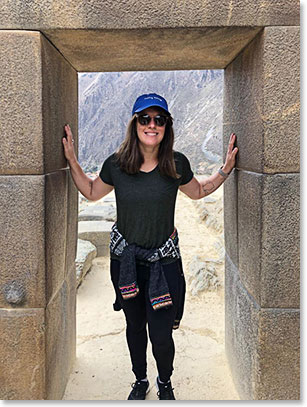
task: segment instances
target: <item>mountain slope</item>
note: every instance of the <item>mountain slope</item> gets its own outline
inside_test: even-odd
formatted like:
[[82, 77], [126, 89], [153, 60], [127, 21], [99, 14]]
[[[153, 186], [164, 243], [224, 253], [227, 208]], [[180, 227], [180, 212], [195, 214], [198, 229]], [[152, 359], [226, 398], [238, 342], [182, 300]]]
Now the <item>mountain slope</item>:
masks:
[[209, 70], [205, 71], [164, 71], [140, 72], [88, 73], [79, 74], [79, 161], [84, 170], [89, 171], [98, 170], [106, 158], [115, 151], [124, 138], [127, 124], [131, 116], [131, 109], [136, 98], [141, 94], [154, 92], [162, 95], [168, 101], [169, 109], [174, 119], [175, 141], [175, 149], [183, 152], [189, 159], [195, 172], [202, 173], [209, 164], [221, 162], [222, 146], [223, 70]]

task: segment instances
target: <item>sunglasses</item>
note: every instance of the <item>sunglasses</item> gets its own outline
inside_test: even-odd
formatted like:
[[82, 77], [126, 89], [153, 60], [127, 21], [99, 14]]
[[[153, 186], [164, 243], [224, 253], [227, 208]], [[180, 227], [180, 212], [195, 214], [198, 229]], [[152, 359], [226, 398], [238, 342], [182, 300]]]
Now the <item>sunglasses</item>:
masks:
[[[167, 121], [168, 121], [168, 117], [163, 115], [158, 115], [153, 117], [155, 125], [158, 126], [162, 127], [162, 126], [166, 125]], [[138, 114], [137, 119], [140, 125], [147, 125], [151, 122], [152, 118], [152, 117], [146, 114], [147, 115], [139, 115]]]

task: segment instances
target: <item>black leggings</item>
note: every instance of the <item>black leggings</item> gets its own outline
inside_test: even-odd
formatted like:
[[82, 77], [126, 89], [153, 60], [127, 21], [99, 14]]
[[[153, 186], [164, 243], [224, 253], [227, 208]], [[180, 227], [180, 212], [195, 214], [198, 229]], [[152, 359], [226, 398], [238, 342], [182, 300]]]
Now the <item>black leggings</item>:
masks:
[[150, 267], [146, 265], [141, 265], [137, 263], [137, 279], [140, 291], [136, 297], [131, 299], [123, 300], [119, 291], [118, 285], [120, 265], [120, 261], [111, 258], [111, 278], [119, 300], [124, 312], [126, 319], [126, 336], [132, 364], [132, 369], [138, 381], [145, 378], [147, 374], [146, 348], [148, 343], [146, 325], [148, 322], [149, 337], [152, 344], [152, 350], [156, 362], [160, 380], [165, 382], [169, 380], [173, 370], [173, 364], [175, 349], [172, 335], [172, 331], [174, 322], [178, 308], [183, 306], [185, 286], [181, 258], [170, 264], [163, 264], [163, 268], [173, 303], [171, 307], [154, 311], [150, 302], [148, 294], [148, 290]]

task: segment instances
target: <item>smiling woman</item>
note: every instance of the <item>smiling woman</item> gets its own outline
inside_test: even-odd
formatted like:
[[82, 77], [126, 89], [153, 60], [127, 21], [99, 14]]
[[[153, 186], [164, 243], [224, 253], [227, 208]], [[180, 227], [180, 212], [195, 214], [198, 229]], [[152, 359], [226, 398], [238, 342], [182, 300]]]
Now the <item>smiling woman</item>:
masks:
[[143, 105], [141, 104], [143, 96], [139, 97], [135, 103], [132, 112], [132, 117], [128, 125], [125, 139], [120, 146], [116, 155], [120, 168], [129, 174], [135, 174], [141, 171], [147, 172], [152, 170], [159, 162], [159, 169], [162, 175], [170, 176], [176, 178], [178, 177], [173, 155], [174, 133], [172, 125], [173, 121], [168, 109], [166, 100], [164, 104], [160, 96], [154, 94], [144, 95]]
[[194, 176], [188, 158], [180, 152], [173, 150], [174, 139], [173, 122], [166, 100], [158, 94], [145, 94], [136, 99], [132, 111], [132, 117], [128, 125], [126, 136], [119, 149], [105, 160], [98, 177], [91, 181], [83, 172], [73, 154], [71, 130], [66, 128], [67, 140], [63, 140], [66, 156], [70, 161], [72, 177], [79, 190], [90, 200], [100, 199], [114, 188], [116, 197], [117, 219], [111, 230], [110, 255], [111, 278], [116, 293], [115, 310], [123, 310], [126, 318], [126, 334], [133, 370], [136, 380], [128, 397], [131, 401], [145, 399], [148, 388], [146, 352], [148, 339], [146, 326], [148, 323], [149, 335], [158, 372], [156, 383], [160, 400], [175, 400], [170, 378], [172, 374], [175, 351], [172, 330], [178, 328], [183, 314], [185, 291], [185, 282], [179, 245], [178, 233], [174, 223], [174, 215], [178, 188], [192, 199], [199, 199], [215, 190], [224, 182], [234, 165], [237, 148], [233, 149], [235, 136], [231, 135], [225, 165], [215, 174], [200, 183]]

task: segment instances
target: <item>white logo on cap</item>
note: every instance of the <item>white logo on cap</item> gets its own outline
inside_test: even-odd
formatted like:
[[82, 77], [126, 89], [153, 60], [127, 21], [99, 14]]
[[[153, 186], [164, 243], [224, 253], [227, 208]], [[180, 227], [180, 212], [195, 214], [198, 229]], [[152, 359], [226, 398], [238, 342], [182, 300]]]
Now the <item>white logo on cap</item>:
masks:
[[150, 97], [145, 97], [144, 100], [151, 99], [156, 99], [162, 102], [162, 99], [161, 99], [157, 97], [149, 96]]

